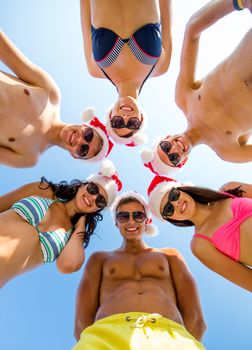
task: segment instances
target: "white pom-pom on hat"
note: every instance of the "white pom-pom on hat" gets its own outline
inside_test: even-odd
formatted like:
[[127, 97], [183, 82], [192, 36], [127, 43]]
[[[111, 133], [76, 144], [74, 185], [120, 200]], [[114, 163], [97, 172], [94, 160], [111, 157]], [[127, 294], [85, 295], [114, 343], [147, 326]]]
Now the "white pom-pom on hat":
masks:
[[143, 148], [140, 152], [141, 158], [143, 162], [143, 163], [147, 163], [152, 161], [154, 157], [154, 153], [151, 149], [145, 148]]
[[99, 170], [99, 174], [105, 176], [110, 177], [114, 174], [116, 173], [116, 169], [114, 165], [111, 160], [107, 159], [101, 163]]
[[95, 109], [92, 107], [87, 107], [86, 110], [85, 108], [81, 114], [81, 119], [85, 122], [91, 121], [95, 115]]

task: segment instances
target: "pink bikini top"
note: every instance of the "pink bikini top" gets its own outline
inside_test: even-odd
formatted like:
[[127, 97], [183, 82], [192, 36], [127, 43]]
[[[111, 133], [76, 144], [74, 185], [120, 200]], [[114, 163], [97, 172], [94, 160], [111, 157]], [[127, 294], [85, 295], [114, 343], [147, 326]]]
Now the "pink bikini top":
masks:
[[198, 237], [209, 241], [220, 251], [234, 260], [239, 261], [240, 255], [240, 226], [248, 217], [252, 216], [252, 199], [248, 198], [240, 198], [234, 197], [232, 201], [231, 208], [233, 214], [233, 218], [229, 221], [218, 228], [214, 233], [211, 238], [205, 235], [199, 233], [195, 233], [193, 237]]

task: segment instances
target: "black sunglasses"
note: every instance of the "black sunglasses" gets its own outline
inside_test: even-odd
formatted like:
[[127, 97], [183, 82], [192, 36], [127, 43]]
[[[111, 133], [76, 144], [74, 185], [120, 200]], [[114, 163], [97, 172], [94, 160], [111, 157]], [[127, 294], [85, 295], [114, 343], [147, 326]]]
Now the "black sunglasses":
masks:
[[128, 119], [127, 124], [125, 124], [124, 120], [122, 117], [118, 116], [115, 116], [111, 119], [110, 124], [111, 122], [111, 127], [116, 129], [127, 128], [131, 130], [137, 130], [139, 129], [141, 125], [141, 121], [135, 117], [132, 117]]
[[95, 203], [98, 208], [102, 209], [106, 207], [107, 205], [106, 198], [105, 200], [104, 196], [99, 193], [99, 189], [97, 185], [95, 183], [91, 182], [89, 182], [86, 189], [88, 193], [92, 195], [96, 195]]
[[146, 218], [146, 214], [143, 212], [139, 211], [129, 212], [124, 211], [116, 213], [116, 220], [120, 223], [124, 223], [128, 221], [131, 215], [132, 215], [133, 218], [135, 222], [140, 223], [144, 222], [144, 221]]
[[168, 141], [161, 141], [159, 144], [159, 145], [162, 150], [168, 157], [171, 163], [175, 166], [177, 166], [179, 163], [181, 159], [178, 153], [169, 153], [171, 150], [172, 146], [170, 142]]
[[84, 140], [84, 141], [88, 142], [86, 143], [81, 145], [77, 150], [76, 152], [78, 157], [81, 158], [83, 158], [88, 154], [89, 150], [89, 145], [87, 144], [92, 142], [94, 135], [94, 133], [92, 129], [90, 128], [86, 128], [82, 135]]
[[166, 220], [171, 216], [174, 214], [174, 206], [170, 203], [179, 199], [180, 195], [180, 190], [176, 188], [172, 187], [174, 188], [171, 188], [168, 198], [168, 202], [165, 205], [162, 212], [162, 217]]

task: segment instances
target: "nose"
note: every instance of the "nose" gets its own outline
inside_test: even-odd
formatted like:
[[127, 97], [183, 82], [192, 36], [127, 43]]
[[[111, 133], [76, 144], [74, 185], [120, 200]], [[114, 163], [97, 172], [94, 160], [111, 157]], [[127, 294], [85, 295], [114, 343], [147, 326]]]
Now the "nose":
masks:
[[135, 222], [132, 215], [131, 213], [128, 221], [128, 223], [132, 224], [136, 223]]

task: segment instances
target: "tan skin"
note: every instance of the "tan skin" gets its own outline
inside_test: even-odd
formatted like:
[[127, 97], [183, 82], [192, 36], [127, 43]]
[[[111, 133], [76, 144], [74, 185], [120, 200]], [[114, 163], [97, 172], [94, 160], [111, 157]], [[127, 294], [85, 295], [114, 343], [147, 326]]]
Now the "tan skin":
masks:
[[[0, 197], [0, 288], [8, 281], [16, 276], [43, 264], [43, 259], [41, 251], [39, 237], [36, 228], [31, 225], [24, 219], [11, 209], [12, 204], [23, 198], [34, 195], [53, 199], [57, 199], [50, 188], [46, 185], [35, 182], [23, 186], [7, 194]], [[86, 190], [86, 186], [81, 186], [73, 199], [67, 202], [56, 202], [52, 204], [38, 227], [41, 232], [59, 229], [66, 231], [72, 228], [71, 219], [76, 212], [88, 213], [95, 213], [98, 209], [95, 203], [96, 195], [90, 195]], [[71, 273], [79, 270], [83, 263], [85, 258], [83, 246], [84, 240], [85, 216], [82, 216], [75, 226], [69, 240], [56, 260], [58, 270], [63, 273]], [[107, 199], [106, 193], [102, 187], [98, 185], [100, 193]]]
[[[110, 252], [95, 252], [88, 261], [77, 292], [75, 326], [75, 336], [78, 341], [82, 331], [96, 321], [110, 315], [129, 312], [137, 312], [158, 313], [184, 326], [195, 338], [200, 339], [205, 331], [205, 327], [196, 284], [181, 254], [173, 248], [158, 249], [147, 246], [142, 239], [145, 223], [136, 223], [132, 217], [125, 223], [116, 223], [123, 239], [122, 247]], [[138, 201], [118, 206], [117, 211], [144, 211], [143, 207]]]
[[[82, 133], [86, 127], [79, 125], [72, 125], [64, 123], [60, 120], [60, 91], [53, 79], [44, 71], [26, 58], [21, 52], [1, 30], [0, 32], [0, 60], [14, 72], [15, 76], [0, 71], [0, 127], [1, 131], [0, 140], [0, 164], [18, 168], [34, 166], [38, 161], [40, 155], [46, 151], [50, 146], [56, 145], [63, 148], [75, 156], [78, 148], [83, 142]], [[98, 152], [101, 146], [101, 140], [98, 134], [96, 133], [90, 145], [90, 151], [85, 158], [91, 158]]]
[[[221, 252], [210, 242], [198, 237], [193, 237], [191, 244], [191, 248], [194, 255], [205, 265], [210, 269], [232, 282], [251, 292], [252, 290], [252, 269], [247, 266], [252, 266], [252, 259], [251, 255], [252, 247], [252, 236], [251, 232], [252, 218], [251, 216], [240, 225], [240, 258], [238, 262], [232, 259]], [[217, 229], [232, 219], [232, 214], [231, 207], [232, 199], [220, 200], [208, 206], [195, 202], [192, 197], [181, 190], [179, 200], [172, 202], [175, 209], [174, 214], [169, 218], [176, 220], [189, 220], [193, 222], [195, 226], [195, 233], [199, 233], [211, 238]], [[164, 196], [161, 202], [160, 211], [162, 213], [164, 207], [168, 200], [169, 190]], [[244, 190], [249, 185], [251, 191], [251, 185], [244, 184]], [[246, 198], [251, 196], [245, 194]], [[227, 187], [231, 188], [227, 183]]]
[[[232, 0], [215, 0], [208, 3], [191, 17], [187, 24], [185, 31], [180, 63], [180, 70], [176, 86], [176, 103], [186, 116], [188, 124], [186, 131], [179, 136], [185, 141], [185, 146], [189, 143], [191, 148], [201, 143], [207, 144], [221, 159], [232, 162], [247, 162], [252, 160], [252, 146], [247, 142], [252, 130], [252, 30], [250, 29], [233, 52], [206, 76], [200, 80], [196, 80], [195, 75], [199, 45], [201, 33], [226, 15], [234, 11]], [[252, 11], [252, 0], [243, 0], [244, 7]]]
[[[148, 23], [162, 22], [162, 53], [151, 75], [152, 77], [162, 75], [168, 70], [170, 62], [172, 48], [171, 33], [171, 0], [141, 0], [137, 1], [133, 0], [80, 0], [81, 12], [81, 18], [83, 38], [84, 50], [87, 67], [89, 72], [93, 77], [100, 78], [106, 78], [101, 70], [94, 60], [92, 53], [91, 23], [96, 28], [104, 27], [112, 30], [124, 39], [129, 37], [139, 28]], [[143, 64], [136, 59], [127, 45], [125, 45], [116, 61], [110, 66], [104, 69], [106, 73], [115, 84], [118, 90], [118, 100], [112, 110], [112, 116], [119, 115], [127, 122], [127, 117], [129, 113], [133, 116], [138, 117], [141, 112], [140, 108], [137, 103], [139, 92], [141, 85], [151, 68], [151, 66]], [[127, 134], [130, 130], [123, 128], [118, 133], [118, 129], [113, 129], [120, 136]]]

